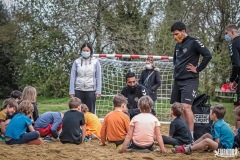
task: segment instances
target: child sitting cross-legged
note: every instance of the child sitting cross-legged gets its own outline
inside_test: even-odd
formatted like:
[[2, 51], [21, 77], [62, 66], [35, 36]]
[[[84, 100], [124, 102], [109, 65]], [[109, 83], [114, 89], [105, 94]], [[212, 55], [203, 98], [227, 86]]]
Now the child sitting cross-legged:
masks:
[[[18, 112], [11, 120], [8, 125], [6, 129], [5, 136], [5, 140], [6, 144], [12, 145], [13, 144], [21, 144], [25, 143], [32, 144], [39, 144], [43, 143], [43, 140], [38, 137], [40, 136], [39, 132], [34, 130], [31, 119], [29, 118], [32, 114], [34, 110], [34, 108], [30, 101], [22, 101], [18, 108]], [[26, 133], [27, 128], [31, 131]]]
[[6, 117], [7, 113], [9, 115], [13, 115], [17, 110], [18, 105], [16, 101], [14, 100], [16, 99], [10, 98], [6, 99], [3, 103], [3, 106], [1, 111], [0, 112], [0, 129], [1, 127], [0, 132], [0, 140], [4, 140], [4, 134], [6, 130], [6, 127], [7, 123], [6, 125], [7, 115]]
[[212, 149], [210, 150], [225, 149], [231, 149], [233, 146], [234, 140], [234, 136], [232, 131], [230, 127], [223, 119], [225, 115], [226, 111], [226, 108], [221, 104], [217, 104], [212, 106], [211, 105], [210, 114], [210, 119], [214, 121], [215, 122], [212, 129], [212, 135], [208, 133], [205, 134], [198, 139], [193, 143], [192, 144], [179, 146], [175, 148], [172, 148], [172, 152], [175, 153], [180, 153], [189, 154], [193, 151], [200, 150], [207, 150]]
[[118, 94], [114, 96], [113, 101], [113, 105], [115, 109], [109, 113], [104, 117], [104, 121], [101, 130], [101, 141], [103, 146], [107, 145], [106, 144], [106, 140], [109, 142], [115, 143], [115, 144], [117, 147], [123, 143], [129, 129], [129, 127], [130, 119], [128, 115], [123, 112], [126, 112], [127, 99], [121, 94]]
[[171, 116], [173, 120], [170, 125], [170, 127], [169, 136], [162, 136], [164, 144], [169, 144], [174, 146], [177, 145], [189, 144], [192, 143], [192, 138], [191, 133], [188, 126], [184, 120], [179, 117], [182, 115], [183, 110], [183, 106], [181, 103], [175, 102], [172, 106], [171, 108], [170, 115]]
[[135, 150], [140, 150], [138, 151], [144, 150], [153, 151], [154, 149], [154, 142], [155, 138], [157, 140], [162, 153], [166, 153], [160, 131], [160, 123], [156, 117], [151, 114], [150, 114], [153, 103], [152, 99], [148, 96], [142, 96], [138, 101], [138, 109], [139, 107], [141, 113], [133, 117], [130, 123], [130, 128], [127, 135], [125, 139], [122, 147], [119, 151], [119, 153], [123, 153], [126, 149], [128, 144], [130, 143], [129, 147]]
[[81, 106], [81, 110], [84, 115], [84, 117], [86, 125], [86, 138], [89, 139], [99, 139], [101, 138], [100, 134], [102, 125], [98, 117], [94, 114], [90, 112], [89, 111], [89, 110], [86, 104], [82, 104]]
[[84, 114], [81, 111], [81, 105], [82, 103], [80, 99], [76, 97], [74, 97], [70, 99], [68, 104], [69, 106], [70, 111], [65, 112], [63, 119], [62, 126], [62, 132], [61, 132], [59, 137], [60, 141], [64, 144], [65, 143], [80, 144], [85, 141], [84, 140], [86, 132], [86, 126], [84, 118]]
[[52, 140], [51, 137], [56, 138], [54, 139], [58, 138], [58, 133], [62, 128], [62, 120], [64, 116], [64, 111], [60, 112], [46, 112], [39, 117], [35, 122], [34, 125], [34, 127], [38, 132], [39, 130], [40, 136], [45, 137], [44, 140]]

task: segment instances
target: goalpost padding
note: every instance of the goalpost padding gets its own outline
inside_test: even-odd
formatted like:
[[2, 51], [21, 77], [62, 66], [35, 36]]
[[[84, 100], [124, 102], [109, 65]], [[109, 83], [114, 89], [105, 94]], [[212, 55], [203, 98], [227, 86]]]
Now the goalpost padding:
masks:
[[[101, 65], [102, 73], [102, 91], [101, 98], [98, 98], [96, 102], [96, 110], [98, 117], [102, 119], [108, 113], [113, 110], [112, 100], [115, 95], [121, 92], [122, 88], [126, 85], [125, 75], [129, 72], [134, 72], [139, 80], [140, 75], [145, 65], [145, 59], [148, 57], [154, 59], [155, 66], [160, 69], [161, 81], [161, 86], [157, 89], [158, 97], [155, 106], [156, 113], [159, 120], [165, 122], [170, 122], [169, 112], [170, 114], [170, 99], [173, 81], [173, 62], [171, 61], [172, 57], [162, 56], [157, 56], [135, 55], [132, 57], [130, 57], [134, 55], [114, 55], [98, 54], [94, 54], [95, 57], [104, 57], [106, 58], [98, 58]], [[123, 59], [115, 59], [118, 58], [125, 58]], [[111, 57], [113, 59], [107, 58], [107, 57]], [[134, 58], [136, 59], [129, 59]]]

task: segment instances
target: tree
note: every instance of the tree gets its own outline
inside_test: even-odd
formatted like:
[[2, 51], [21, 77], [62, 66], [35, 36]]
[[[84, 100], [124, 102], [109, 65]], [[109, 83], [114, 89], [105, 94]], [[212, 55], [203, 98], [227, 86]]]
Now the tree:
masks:
[[10, 95], [11, 91], [14, 89], [18, 89], [14, 77], [14, 70], [15, 70], [14, 66], [12, 62], [12, 58], [14, 55], [13, 47], [14, 45], [14, 40], [16, 36], [16, 26], [11, 22], [9, 13], [8, 12], [5, 5], [4, 5], [2, 1], [0, 3], [0, 69], [1, 67], [0, 74], [0, 98], [4, 98]]
[[201, 78], [200, 91], [211, 94], [215, 88], [224, 83], [229, 75], [229, 70], [231, 67], [227, 44], [224, 40], [224, 28], [229, 23], [239, 23], [239, 6], [237, 0], [198, 0], [194, 1], [190, 0], [184, 0], [180, 1], [172, 0], [153, 0], [149, 1], [145, 0], [74, 0], [70, 1], [54, 0], [15, 0], [9, 10], [11, 14], [11, 22], [9, 16], [4, 16], [10, 23], [4, 20], [4, 24], [0, 29], [0, 49], [4, 56], [10, 58], [7, 66], [14, 66], [11, 75], [15, 76], [7, 86], [17, 83], [21, 90], [27, 85], [31, 85], [35, 86], [40, 94], [47, 96], [51, 95], [58, 96], [65, 96], [68, 94], [69, 78], [72, 62], [79, 56], [81, 45], [85, 42], [89, 42], [93, 44], [95, 53], [108, 53], [162, 55], [172, 56], [174, 47], [176, 43], [170, 31], [172, 23], [179, 20], [184, 22], [187, 27], [187, 31], [189, 35], [200, 39], [210, 50], [213, 54], [213, 59], [206, 69], [200, 74]]

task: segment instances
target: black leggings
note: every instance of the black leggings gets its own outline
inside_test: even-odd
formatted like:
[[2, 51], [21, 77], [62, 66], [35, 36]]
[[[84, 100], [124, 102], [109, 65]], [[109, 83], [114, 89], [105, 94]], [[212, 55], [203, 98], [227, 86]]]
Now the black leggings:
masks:
[[164, 144], [169, 144], [174, 146], [177, 145], [182, 145], [177, 139], [169, 137], [162, 135], [162, 137]]
[[116, 148], [117, 147], [123, 143], [124, 141], [125, 140], [121, 140], [117, 141], [110, 141], [108, 142], [115, 143], [116, 144]]
[[89, 111], [93, 113], [94, 115], [96, 110], [95, 104], [96, 102], [95, 91], [83, 91], [75, 90], [75, 97], [79, 98], [82, 102], [84, 104], [86, 104], [89, 109]]

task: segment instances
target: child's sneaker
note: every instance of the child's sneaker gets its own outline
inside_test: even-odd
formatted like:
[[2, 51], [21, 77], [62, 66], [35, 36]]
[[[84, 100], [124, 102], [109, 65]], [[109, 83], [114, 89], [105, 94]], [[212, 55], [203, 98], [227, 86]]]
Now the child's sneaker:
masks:
[[90, 135], [91, 139], [96, 140], [101, 140], [94, 134], [92, 134]]
[[5, 141], [5, 138], [1, 136], [0, 137], [0, 141]]
[[186, 147], [191, 147], [193, 145], [191, 144], [186, 144], [188, 145], [184, 144], [182, 145], [175, 145], [174, 148], [177, 148], [181, 146]]
[[55, 140], [54, 140], [49, 136], [47, 136], [43, 138], [44, 141], [53, 142], [55, 142]]
[[187, 145], [183, 145], [175, 148], [172, 148], [171, 150], [174, 154], [179, 153], [190, 154], [191, 153], [190, 148], [191, 147], [184, 147]]

